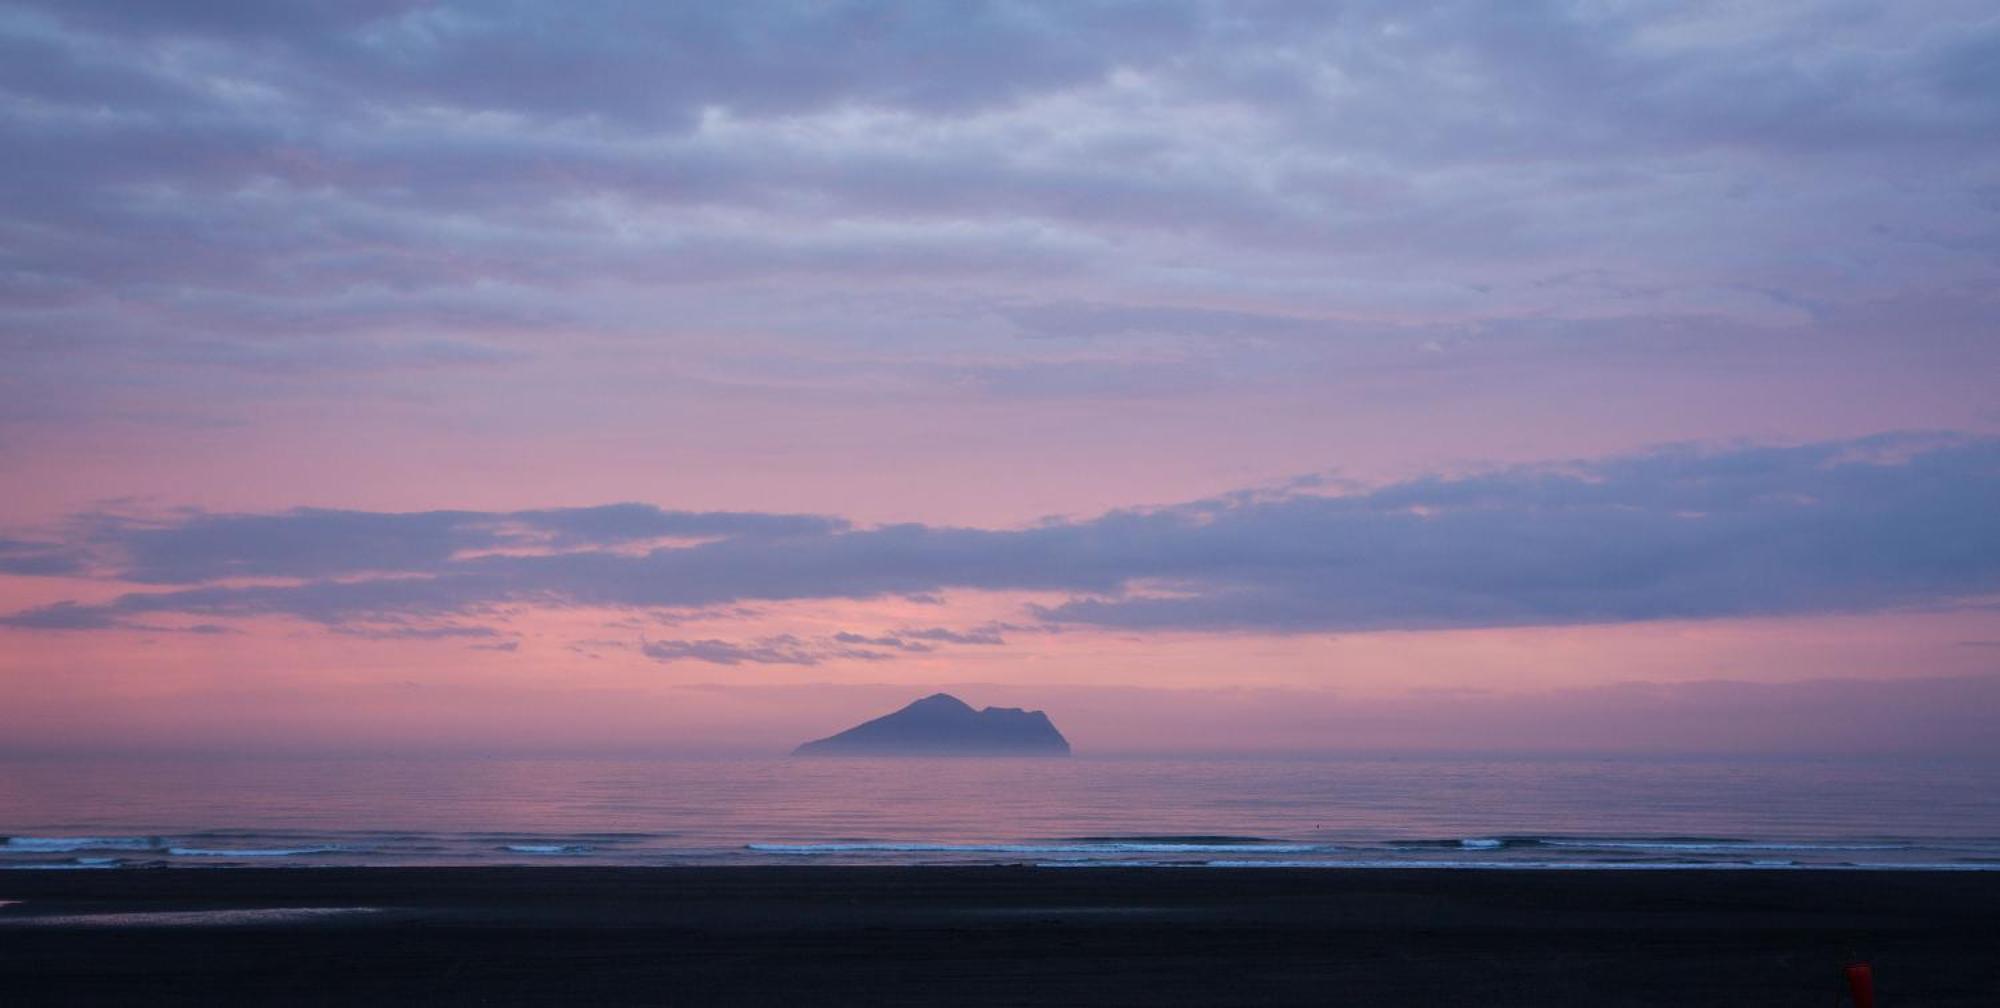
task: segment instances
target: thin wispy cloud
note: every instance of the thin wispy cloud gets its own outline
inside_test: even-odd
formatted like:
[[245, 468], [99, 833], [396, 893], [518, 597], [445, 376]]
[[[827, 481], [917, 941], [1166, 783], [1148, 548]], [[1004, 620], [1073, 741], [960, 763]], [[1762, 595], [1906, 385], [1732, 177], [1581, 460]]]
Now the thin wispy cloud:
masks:
[[724, 666], [753, 665], [815, 666], [830, 660], [873, 662], [891, 660], [895, 655], [888, 651], [856, 645], [872, 644], [894, 648], [876, 641], [854, 639], [855, 635], [842, 633], [823, 640], [810, 641], [791, 634], [775, 635], [741, 643], [715, 639], [646, 641], [639, 647], [642, 654], [653, 660], [666, 663], [691, 661]]

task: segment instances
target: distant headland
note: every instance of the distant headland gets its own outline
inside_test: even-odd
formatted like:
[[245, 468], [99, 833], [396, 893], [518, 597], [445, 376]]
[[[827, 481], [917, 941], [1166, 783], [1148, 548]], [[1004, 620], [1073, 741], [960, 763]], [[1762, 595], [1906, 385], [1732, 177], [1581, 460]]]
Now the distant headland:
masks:
[[1069, 756], [1069, 744], [1043, 711], [990, 707], [978, 711], [950, 694], [938, 693], [914, 702], [895, 712], [863, 723], [829, 737], [801, 744], [793, 752], [794, 756]]

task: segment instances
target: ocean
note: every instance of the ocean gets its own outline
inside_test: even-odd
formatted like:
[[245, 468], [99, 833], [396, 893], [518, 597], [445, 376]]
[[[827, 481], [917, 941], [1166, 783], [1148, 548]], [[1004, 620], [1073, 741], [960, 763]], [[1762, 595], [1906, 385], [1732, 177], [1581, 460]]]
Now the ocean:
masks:
[[1172, 760], [1083, 756], [1069, 759], [266, 759], [15, 759], [0, 761], [0, 870], [100, 870], [266, 866], [969, 864], [1255, 868], [1263, 866], [1666, 869], [1899, 869], [2000, 870], [2000, 765], [1966, 761], [1908, 759], [1397, 757]]

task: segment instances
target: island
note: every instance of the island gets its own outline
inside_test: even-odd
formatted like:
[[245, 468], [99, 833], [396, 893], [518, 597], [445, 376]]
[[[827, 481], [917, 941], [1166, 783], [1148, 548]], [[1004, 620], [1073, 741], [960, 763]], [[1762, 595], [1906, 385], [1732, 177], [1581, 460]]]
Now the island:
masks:
[[869, 721], [826, 738], [804, 743], [792, 752], [796, 756], [1069, 756], [1069, 744], [1043, 711], [992, 707], [977, 710], [950, 694], [938, 693], [914, 702], [895, 712]]

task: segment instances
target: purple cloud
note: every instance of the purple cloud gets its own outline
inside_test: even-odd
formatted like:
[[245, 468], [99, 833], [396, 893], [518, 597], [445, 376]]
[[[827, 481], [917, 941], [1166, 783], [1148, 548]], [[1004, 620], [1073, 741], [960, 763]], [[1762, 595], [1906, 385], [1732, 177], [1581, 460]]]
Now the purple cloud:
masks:
[[[1985, 87], [2000, 31], [1976, 1], [1868, 9], [1808, 1], [1755, 16], [1566, 4], [993, 3], [588, 4], [555, 17], [536, 5], [447, 3], [263, 4], [16, 3], [0, 23], [1, 171], [1, 395], [24, 426], [131, 405], [139, 376], [206, 415], [246, 401], [241, 371], [311, 382], [342, 373], [369, 385], [412, 370], [526, 372], [541, 362], [541, 338], [614, 341], [657, 332], [664, 317], [704, 331], [783, 335], [855, 368], [898, 350], [932, 383], [996, 398], [1201, 395], [1218, 385], [1297, 373], [1291, 341], [1417, 347], [1468, 335], [1562, 360], [1511, 326], [1604, 331], [1620, 346], [1675, 322], [1724, 327], [1753, 343], [1840, 331], [1891, 332], [1918, 368], [1992, 364], [1994, 195], [1970, 165], [2000, 150], [2000, 89]], [[1019, 334], [1141, 341], [1085, 360], [995, 338]], [[1971, 337], [1902, 318], [1904, 309], [1973, 318]], [[1157, 344], [1228, 340], [1233, 366]], [[777, 382], [782, 351], [750, 370]], [[567, 397], [537, 389], [556, 416]]]
[[892, 654], [851, 646], [856, 642], [846, 639], [852, 635], [838, 634], [826, 641], [807, 641], [789, 633], [756, 639], [748, 643], [737, 643], [717, 639], [649, 641], [641, 645], [641, 653], [659, 662], [693, 661], [730, 666], [747, 664], [812, 666], [831, 659], [878, 661], [891, 660]]
[[[537, 554], [454, 555], [468, 529], [486, 527], [454, 513], [405, 516], [300, 510], [272, 516], [190, 517], [179, 526], [122, 530], [144, 544], [183, 535], [233, 564], [173, 563], [128, 542], [133, 577], [207, 580], [246, 569], [299, 582], [245, 587], [210, 585], [125, 595], [100, 607], [65, 602], [4, 618], [17, 627], [97, 629], [141, 613], [284, 614], [334, 625], [478, 613], [503, 605], [585, 605], [674, 609], [756, 600], [859, 599], [960, 589], [1071, 592], [1069, 601], [1032, 610], [1044, 622], [1152, 629], [1304, 631], [1569, 624], [1861, 611], [1956, 603], [2000, 590], [2000, 528], [1989, 505], [2000, 498], [2000, 440], [1938, 435], [1888, 435], [1791, 447], [1673, 448], [1608, 459], [1420, 478], [1330, 495], [1299, 489], [1252, 493], [1005, 530], [898, 525], [854, 529], [828, 519], [670, 519], [679, 512], [635, 511], [640, 528], [786, 529], [786, 535], [742, 534], [632, 553], [608, 548], [635, 530], [622, 519], [594, 532], [598, 547]], [[381, 526], [401, 533], [364, 565], [381, 576], [330, 580], [324, 544]], [[880, 635], [907, 642], [987, 643], [987, 634], [936, 629]], [[120, 525], [95, 534], [117, 548]], [[774, 639], [766, 658], [798, 646]], [[881, 645], [879, 638], [856, 634], [850, 644]]]
[[[775, 537], [823, 534], [845, 528], [843, 521], [811, 515], [667, 511], [645, 504], [625, 503], [588, 507], [505, 512], [441, 511], [385, 514], [345, 510], [302, 508], [274, 515], [202, 513], [157, 521], [105, 515], [81, 517], [89, 537], [126, 580], [166, 584], [198, 582], [245, 576], [318, 577], [365, 571], [437, 570], [461, 552], [506, 547], [600, 547], [665, 538]], [[44, 546], [30, 557], [50, 556], [56, 547]], [[5, 543], [0, 543], [0, 564], [9, 556]]]
[[69, 576], [83, 573], [86, 568], [87, 553], [56, 543], [17, 540], [0, 537], [0, 574], [28, 576]]

